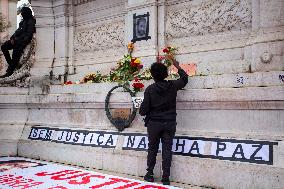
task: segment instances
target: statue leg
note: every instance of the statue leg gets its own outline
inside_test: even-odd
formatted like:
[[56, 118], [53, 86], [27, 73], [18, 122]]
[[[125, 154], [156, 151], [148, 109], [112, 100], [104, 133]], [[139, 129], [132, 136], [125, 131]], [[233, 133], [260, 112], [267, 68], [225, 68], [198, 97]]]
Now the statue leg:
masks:
[[23, 48], [15, 46], [13, 50], [12, 58], [11, 63], [8, 68], [7, 70], [7, 74], [8, 76], [12, 75], [15, 69], [19, 63], [19, 61], [23, 52]]
[[9, 50], [13, 49], [13, 45], [11, 43], [9, 39], [8, 41], [6, 41], [2, 46], [1, 44], [1, 49], [3, 53], [7, 63], [9, 64], [7, 65], [10, 65], [12, 61], [11, 57], [10, 56]]

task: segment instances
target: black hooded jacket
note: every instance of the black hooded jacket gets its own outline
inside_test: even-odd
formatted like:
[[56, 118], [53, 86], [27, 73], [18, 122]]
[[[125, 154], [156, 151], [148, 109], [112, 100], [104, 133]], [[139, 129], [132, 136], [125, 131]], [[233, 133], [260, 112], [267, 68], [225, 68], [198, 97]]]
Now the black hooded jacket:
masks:
[[22, 14], [23, 20], [19, 23], [19, 27], [14, 33], [11, 37], [15, 42], [15, 45], [24, 47], [28, 44], [29, 44], [32, 39], [33, 35], [36, 31], [35, 25], [36, 23], [36, 21], [32, 14], [32, 12], [29, 8], [25, 7], [23, 7], [21, 11], [21, 16]]
[[180, 69], [179, 68], [178, 73], [181, 77], [177, 80], [173, 80], [167, 81], [165, 80], [157, 82], [147, 87], [144, 93], [144, 99], [142, 103], [139, 111], [140, 115], [145, 116], [146, 114], [146, 116], [145, 120], [158, 121], [176, 121], [176, 101], [177, 91], [183, 88], [188, 82], [188, 76], [184, 70]]

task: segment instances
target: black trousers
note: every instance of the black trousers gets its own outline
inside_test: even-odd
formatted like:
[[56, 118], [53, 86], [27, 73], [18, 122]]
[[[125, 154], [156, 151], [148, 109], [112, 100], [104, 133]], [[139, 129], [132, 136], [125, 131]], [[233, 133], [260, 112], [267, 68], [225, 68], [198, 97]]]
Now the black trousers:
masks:
[[176, 129], [176, 123], [175, 121], [165, 122], [154, 122], [150, 120], [147, 125], [148, 139], [149, 141], [148, 146], [147, 167], [147, 171], [152, 173], [156, 163], [156, 158], [159, 147], [160, 139], [162, 143], [162, 163], [163, 177], [169, 177], [170, 175], [170, 170], [172, 158], [172, 149], [173, 139], [175, 135]]
[[[7, 74], [11, 75], [19, 63], [20, 58], [26, 45], [17, 45], [15, 44], [13, 45], [10, 40], [7, 40], [1, 47], [1, 49], [8, 64], [9, 65], [7, 70]], [[12, 57], [12, 59], [8, 50], [13, 50]]]

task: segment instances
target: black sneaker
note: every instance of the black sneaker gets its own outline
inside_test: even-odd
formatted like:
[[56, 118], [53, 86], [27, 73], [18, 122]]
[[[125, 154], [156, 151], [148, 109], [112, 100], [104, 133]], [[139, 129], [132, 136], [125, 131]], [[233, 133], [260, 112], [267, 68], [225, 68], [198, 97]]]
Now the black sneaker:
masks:
[[150, 173], [148, 171], [144, 177], [144, 180], [148, 182], [154, 182], [154, 177], [153, 173]]
[[165, 185], [170, 185], [170, 182], [169, 177], [163, 177], [161, 180], [162, 184]]

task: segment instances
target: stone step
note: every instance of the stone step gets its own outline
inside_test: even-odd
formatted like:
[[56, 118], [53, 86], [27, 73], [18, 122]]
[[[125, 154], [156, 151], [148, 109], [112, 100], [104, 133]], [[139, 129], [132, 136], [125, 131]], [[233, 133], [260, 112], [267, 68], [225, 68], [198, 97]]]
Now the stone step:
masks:
[[17, 148], [18, 140], [14, 140], [2, 139], [0, 136], [0, 156], [16, 156], [17, 154]]
[[227, 74], [217, 75], [203, 76], [199, 76], [189, 77], [189, 82], [185, 88], [187, 89], [218, 88], [228, 88], [247, 87], [251, 87], [278, 86], [284, 86], [284, 71], [273, 71], [269, 72], [261, 72], [249, 73]]
[[[189, 77], [189, 82], [185, 88], [188, 89], [197, 89], [220, 88], [236, 88], [241, 87], [274, 86], [284, 86], [284, 71], [257, 72], [253, 73], [245, 73], [240, 70], [236, 69], [236, 74], [233, 70], [229, 75], [228, 73], [224, 74], [224, 73], [217, 70], [212, 74], [208, 75], [206, 72], [207, 68], [204, 68], [205, 70], [195, 73], [198, 75]], [[73, 82], [79, 82], [86, 75], [82, 74], [76, 74], [69, 77], [69, 80]], [[146, 86], [152, 83], [151, 81], [142, 81]], [[213, 65], [212, 68], [216, 69]], [[247, 70], [241, 70], [244, 71], [249, 71]]]
[[[46, 103], [59, 102], [64, 103], [73, 102], [80, 103], [84, 102], [85, 103], [104, 102], [107, 94], [111, 89], [118, 84], [112, 83], [101, 83], [97, 84], [90, 84], [66, 85], [64, 86], [60, 85], [56, 85], [50, 86], [50, 92], [47, 96], [40, 93], [30, 93], [29, 95], [20, 91], [13, 93], [8, 94], [7, 92], [0, 93], [0, 103], [6, 104], [13, 103], [20, 103], [18, 104], [27, 103]], [[213, 101], [251, 101], [284, 100], [284, 86], [270, 86], [268, 87], [254, 87], [232, 88], [201, 89], [190, 89], [182, 90], [178, 92], [177, 100], [181, 102], [186, 101], [206, 101], [204, 102]], [[114, 102], [129, 102], [131, 101], [129, 93], [121, 92], [122, 89], [113, 92], [116, 92], [116, 98]], [[143, 96], [143, 92], [140, 92], [135, 95], [138, 96]]]

